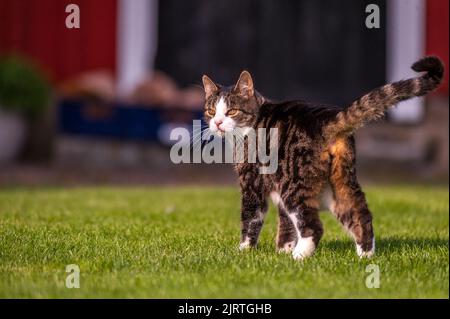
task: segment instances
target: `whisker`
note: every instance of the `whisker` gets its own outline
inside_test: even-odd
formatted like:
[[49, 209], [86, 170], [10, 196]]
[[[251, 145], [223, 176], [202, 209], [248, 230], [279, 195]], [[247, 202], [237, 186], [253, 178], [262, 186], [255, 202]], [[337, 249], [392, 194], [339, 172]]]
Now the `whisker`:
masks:
[[191, 150], [195, 147], [200, 143], [200, 148], [202, 148], [205, 143], [209, 141], [207, 140], [210, 139], [211, 133], [209, 126], [205, 128], [201, 130], [201, 131], [191, 138], [190, 145], [191, 143], [190, 148]]

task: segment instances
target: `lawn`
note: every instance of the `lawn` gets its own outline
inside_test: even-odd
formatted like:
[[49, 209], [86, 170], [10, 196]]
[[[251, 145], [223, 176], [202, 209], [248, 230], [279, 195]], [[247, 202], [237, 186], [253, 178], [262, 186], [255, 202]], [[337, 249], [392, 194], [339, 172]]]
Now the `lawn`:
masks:
[[[237, 189], [209, 187], [141, 188], [96, 187], [82, 188], [22, 188], [0, 189], [0, 298], [207, 298], [449, 298], [449, 195], [447, 187], [408, 186], [373, 186], [366, 189], [369, 205], [374, 213], [374, 223], [377, 239], [377, 256], [370, 260], [360, 260], [356, 255], [352, 241], [333, 217], [327, 212], [322, 213], [325, 233], [315, 256], [301, 262], [295, 261], [288, 255], [275, 253], [276, 217], [275, 209], [271, 206], [261, 237], [260, 246], [256, 251], [238, 252], [239, 228], [239, 194]], [[66, 277], [65, 266], [73, 263], [80, 267], [80, 289], [68, 289], [65, 285]], [[380, 288], [366, 288], [366, 267], [370, 264], [378, 265], [380, 272]]]

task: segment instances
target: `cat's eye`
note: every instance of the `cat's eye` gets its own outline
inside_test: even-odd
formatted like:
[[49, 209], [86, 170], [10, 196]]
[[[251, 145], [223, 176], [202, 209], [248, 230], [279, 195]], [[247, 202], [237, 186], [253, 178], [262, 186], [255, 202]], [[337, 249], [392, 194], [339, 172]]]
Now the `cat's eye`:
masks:
[[209, 109], [207, 109], [205, 113], [207, 113], [205, 114], [211, 117], [213, 117], [215, 114], [215, 110]]
[[229, 110], [227, 113], [228, 116], [233, 116], [237, 115], [239, 111], [235, 109], [231, 109], [233, 110]]

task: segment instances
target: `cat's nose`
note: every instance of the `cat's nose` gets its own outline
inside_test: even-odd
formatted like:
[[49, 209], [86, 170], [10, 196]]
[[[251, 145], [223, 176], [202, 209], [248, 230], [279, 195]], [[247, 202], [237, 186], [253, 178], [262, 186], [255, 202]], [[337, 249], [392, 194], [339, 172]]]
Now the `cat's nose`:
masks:
[[221, 126], [220, 125], [221, 123], [222, 125], [223, 121], [222, 119], [214, 119], [214, 122], [217, 127]]

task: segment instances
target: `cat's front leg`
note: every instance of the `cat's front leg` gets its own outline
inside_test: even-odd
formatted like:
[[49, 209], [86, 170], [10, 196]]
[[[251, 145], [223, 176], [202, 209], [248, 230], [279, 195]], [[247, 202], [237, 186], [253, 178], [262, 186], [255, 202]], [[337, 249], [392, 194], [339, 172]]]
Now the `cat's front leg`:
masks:
[[239, 247], [240, 250], [256, 247], [261, 229], [263, 225], [268, 206], [264, 194], [251, 190], [244, 189], [242, 193], [241, 214], [241, 241]]

